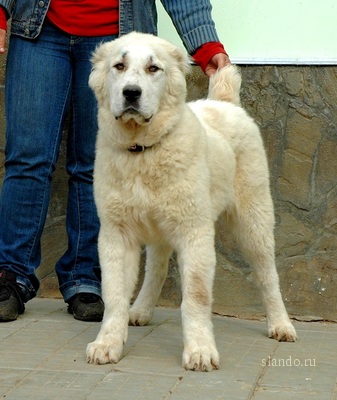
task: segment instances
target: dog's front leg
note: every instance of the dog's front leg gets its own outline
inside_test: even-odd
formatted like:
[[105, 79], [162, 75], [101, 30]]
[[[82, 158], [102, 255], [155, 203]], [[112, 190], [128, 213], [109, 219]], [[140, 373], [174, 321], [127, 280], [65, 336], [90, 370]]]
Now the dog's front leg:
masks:
[[183, 299], [181, 309], [184, 338], [183, 365], [187, 370], [209, 371], [219, 368], [219, 355], [215, 343], [211, 318], [212, 296], [212, 289], [216, 263], [214, 245], [213, 233], [208, 232], [197, 240], [188, 241], [183, 244], [178, 255], [181, 272]]
[[128, 333], [129, 305], [131, 296], [137, 279], [137, 275], [139, 258], [139, 247], [129, 242], [126, 238], [122, 236], [118, 229], [114, 229], [108, 228], [102, 225], [99, 237], [99, 251], [102, 273], [102, 295], [105, 307], [102, 325], [95, 341], [88, 344], [86, 352], [88, 362], [95, 364], [117, 363], [120, 359], [122, 352], [124, 343], [126, 342]]

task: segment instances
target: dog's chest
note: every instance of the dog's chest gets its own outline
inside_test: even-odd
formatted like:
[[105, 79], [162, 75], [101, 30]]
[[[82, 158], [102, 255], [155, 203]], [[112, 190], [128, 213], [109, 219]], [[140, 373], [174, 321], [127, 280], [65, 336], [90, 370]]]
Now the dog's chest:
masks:
[[143, 209], [151, 208], [156, 201], [157, 196], [156, 195], [157, 191], [155, 189], [156, 184], [152, 181], [144, 176], [140, 176], [138, 175], [130, 182], [129, 189], [130, 200], [134, 203], [137, 208], [145, 208]]
[[153, 243], [155, 242], [164, 235], [162, 227], [166, 225], [165, 220], [170, 220], [170, 216], [163, 211], [163, 204], [161, 204], [160, 196], [152, 191], [140, 180], [136, 180], [130, 191], [123, 192], [123, 195], [119, 197], [119, 207], [116, 209], [123, 210], [122, 212], [117, 212], [118, 214], [117, 218], [121, 226], [125, 226], [125, 228], [128, 232], [127, 236], [136, 237], [141, 243]]
[[[138, 174], [121, 181], [118, 179], [119, 183], [112, 188], [110, 195], [103, 200], [105, 204], [100, 204], [100, 209], [104, 208], [103, 213], [107, 215], [109, 219], [113, 219], [119, 226], [123, 227], [123, 231], [127, 231], [130, 236], [137, 237], [137, 240], [144, 243], [153, 243], [171, 235], [172, 232], [176, 227], [182, 215], [182, 204], [186, 202], [180, 196], [184, 198], [182, 190], [174, 185], [167, 186], [167, 182], [164, 183], [165, 179], [147, 175]], [[183, 206], [186, 212], [187, 205]]]

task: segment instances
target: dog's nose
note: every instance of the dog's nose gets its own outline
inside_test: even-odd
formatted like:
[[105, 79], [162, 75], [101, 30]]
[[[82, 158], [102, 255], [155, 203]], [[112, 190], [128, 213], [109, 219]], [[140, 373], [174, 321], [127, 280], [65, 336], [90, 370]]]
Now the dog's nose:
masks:
[[123, 91], [123, 95], [125, 98], [129, 103], [133, 103], [140, 98], [142, 91], [140, 87], [136, 85], [129, 85], [125, 87]]

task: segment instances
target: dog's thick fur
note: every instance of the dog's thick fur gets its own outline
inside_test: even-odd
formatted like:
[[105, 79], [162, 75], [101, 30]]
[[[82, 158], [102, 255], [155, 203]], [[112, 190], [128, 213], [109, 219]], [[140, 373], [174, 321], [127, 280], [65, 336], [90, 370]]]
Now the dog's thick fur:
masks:
[[[214, 223], [224, 210], [244, 255], [253, 268], [266, 310], [269, 336], [281, 341], [295, 341], [296, 333], [290, 321], [282, 301], [274, 258], [274, 216], [266, 157], [258, 127], [239, 105], [240, 75], [236, 66], [224, 67], [210, 78], [209, 99], [185, 104], [186, 87], [185, 76], [188, 66], [186, 53], [165, 41], [152, 35], [132, 33], [98, 47], [93, 58], [93, 69], [89, 82], [96, 95], [99, 104], [97, 150], [94, 177], [94, 192], [101, 224], [99, 239], [99, 252], [102, 271], [102, 287], [105, 310], [102, 326], [96, 340], [87, 347], [87, 362], [99, 364], [119, 361], [128, 332], [128, 324], [145, 325], [150, 321], [167, 274], [168, 260], [172, 251], [176, 251], [180, 268], [183, 298], [181, 307], [184, 338], [183, 365], [186, 369], [208, 371], [219, 367], [219, 355], [215, 344], [211, 319], [212, 289], [216, 260], [214, 244]], [[129, 304], [137, 281], [140, 249], [144, 243], [147, 247], [146, 275], [140, 294], [129, 311]]]

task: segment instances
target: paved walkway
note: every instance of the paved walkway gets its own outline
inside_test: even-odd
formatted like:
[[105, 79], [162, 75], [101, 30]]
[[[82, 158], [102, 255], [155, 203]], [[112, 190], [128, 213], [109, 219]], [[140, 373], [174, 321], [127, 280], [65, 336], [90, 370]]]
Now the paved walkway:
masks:
[[26, 313], [13, 323], [0, 323], [0, 398], [8, 400], [78, 400], [90, 399], [147, 400], [229, 399], [284, 400], [337, 399], [337, 324], [314, 322], [310, 323], [294, 322], [300, 339], [295, 343], [279, 343], [266, 337], [265, 322], [241, 320], [215, 316], [214, 323], [217, 344], [221, 357], [221, 369], [208, 373], [185, 371], [181, 366], [182, 340], [181, 323], [179, 310], [157, 308], [150, 327], [130, 327], [129, 338], [122, 360], [116, 365], [93, 366], [85, 362], [85, 345], [94, 339], [101, 324], [75, 321], [66, 311], [66, 306], [62, 300], [35, 299], [27, 305]]

